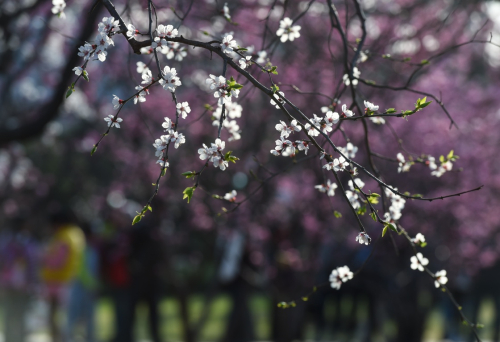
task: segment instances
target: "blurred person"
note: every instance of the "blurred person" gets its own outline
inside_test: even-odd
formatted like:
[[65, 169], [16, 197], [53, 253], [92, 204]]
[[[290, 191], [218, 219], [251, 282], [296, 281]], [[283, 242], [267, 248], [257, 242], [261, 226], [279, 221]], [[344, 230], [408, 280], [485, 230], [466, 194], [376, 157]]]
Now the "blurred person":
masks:
[[150, 338], [154, 342], [161, 342], [160, 331], [160, 323], [161, 319], [159, 309], [163, 283], [161, 277], [162, 271], [165, 267], [165, 262], [164, 245], [162, 241], [162, 237], [158, 222], [152, 217], [147, 217], [139, 223], [135, 225], [131, 232], [131, 244], [130, 265], [132, 305], [132, 327], [134, 324], [135, 312], [137, 305], [141, 302], [145, 302], [148, 309], [148, 325]]
[[131, 289], [131, 281], [129, 265], [130, 255], [130, 232], [127, 227], [131, 226], [122, 213], [115, 211], [109, 211], [105, 226], [105, 230], [102, 242], [100, 248], [100, 271], [102, 280], [106, 291], [109, 295], [113, 304], [114, 316], [114, 335], [112, 339], [113, 342], [132, 342], [132, 331], [133, 309]]
[[49, 326], [51, 337], [53, 342], [60, 342], [62, 337], [59, 325], [57, 321], [56, 316], [58, 311], [66, 301], [70, 285], [74, 279], [79, 269], [85, 247], [85, 238], [83, 232], [76, 224], [76, 219], [73, 213], [68, 209], [63, 209], [50, 216], [50, 221], [53, 231], [53, 235], [47, 246], [42, 258], [42, 264], [41, 275], [44, 285], [44, 292], [47, 298], [49, 305]]
[[[249, 304], [250, 290], [250, 281], [255, 272], [250, 262], [247, 247], [247, 240], [244, 234], [236, 229], [219, 234], [218, 243], [221, 255], [221, 259], [218, 274], [219, 280], [231, 297], [232, 301], [232, 308], [229, 315], [226, 331], [222, 340], [224, 342], [245, 342], [255, 340], [254, 327]], [[232, 219], [230, 222], [232, 226], [236, 227], [239, 223], [237, 219]]]
[[88, 224], [83, 224], [82, 229], [86, 238], [86, 242], [85, 249], [81, 256], [78, 270], [75, 278], [71, 285], [68, 304], [67, 319], [65, 336], [68, 341], [72, 340], [75, 328], [79, 320], [83, 321], [85, 325], [86, 339], [87, 342], [95, 342], [94, 316], [95, 312], [96, 293], [98, 286], [98, 270], [99, 260], [96, 242], [93, 236], [91, 228]]
[[4, 342], [21, 342], [25, 341], [26, 335], [26, 326], [25, 322], [26, 314], [33, 299], [38, 285], [37, 269], [38, 251], [39, 251], [38, 244], [33, 238], [30, 233], [29, 222], [23, 219], [19, 218], [13, 222], [12, 228], [0, 236], [0, 289], [2, 296], [2, 303], [4, 322]]

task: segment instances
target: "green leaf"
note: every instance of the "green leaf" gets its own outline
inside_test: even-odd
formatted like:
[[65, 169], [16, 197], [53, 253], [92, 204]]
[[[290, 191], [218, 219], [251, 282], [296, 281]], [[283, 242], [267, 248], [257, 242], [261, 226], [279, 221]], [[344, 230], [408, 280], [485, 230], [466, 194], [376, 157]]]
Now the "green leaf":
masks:
[[67, 98], [75, 91], [74, 86], [76, 84], [72, 83], [70, 87], [69, 85], [67, 92], [66, 93], [66, 98]]
[[139, 222], [141, 221], [143, 215], [139, 214], [135, 216], [133, 220], [132, 225], [134, 225]]
[[357, 214], [360, 215], [364, 215], [366, 212], [366, 206], [364, 206], [360, 207], [357, 211]]
[[377, 221], [377, 218], [375, 212], [371, 212], [370, 215], [374, 221]]
[[476, 323], [475, 326], [476, 328], [480, 329], [484, 328], [484, 324], [478, 323]]
[[412, 110], [406, 110], [402, 112], [403, 116], [405, 116], [413, 114], [415, 112]]
[[196, 172], [194, 171], [188, 171], [181, 174], [181, 175], [185, 176], [187, 178], [191, 178], [195, 176], [196, 176]]
[[426, 65], [430, 63], [427, 59], [423, 59], [420, 63], [422, 65]]
[[205, 110], [212, 111], [215, 109], [209, 104], [205, 104], [204, 106]]
[[425, 247], [427, 246], [427, 242], [422, 242], [421, 244], [420, 242], [420, 247], [424, 248]]
[[82, 76], [88, 83], [89, 81], [88, 73], [85, 69], [82, 74]]
[[245, 52], [249, 50], [246, 48], [240, 48], [242, 47], [239, 48], [235, 51], [240, 51]]
[[380, 195], [376, 193], [373, 193], [368, 196], [367, 197], [368, 201], [372, 204], [378, 204], [379, 202], [378, 197], [379, 199]]
[[393, 225], [395, 224], [389, 223], [387, 224], [389, 228], [390, 229], [395, 232], [397, 233], [398, 231], [396, 227], [396, 226]]
[[409, 57], [407, 57], [403, 59], [403, 62], [407, 62], [411, 61], [411, 58]]
[[152, 212], [152, 207], [149, 205], [147, 205], [147, 209], [151, 212]]
[[167, 168], [163, 168], [161, 174], [161, 176], [165, 176]]
[[231, 155], [232, 153], [232, 151], [228, 151], [228, 153], [227, 151], [224, 157], [224, 160], [234, 162], [232, 163], [236, 163], [236, 161], [240, 159], [235, 156]]
[[222, 197], [216, 194], [215, 194], [211, 196], [214, 198], [217, 199], [222, 199]]
[[338, 211], [334, 211], [334, 216], [337, 218], [341, 218], [342, 216], [343, 215], [339, 212]]
[[276, 84], [272, 85], [271, 89], [273, 93], [274, 93], [278, 92], [280, 88], [276, 85], [274, 85]]
[[387, 232], [388, 228], [388, 227], [389, 226], [385, 225], [382, 232], [382, 237], [384, 237]]
[[374, 85], [377, 83], [373, 80], [366, 80], [364, 81], [368, 84]]
[[97, 147], [95, 144], [91, 152], [91, 156], [96, 152], [97, 148]]
[[230, 161], [233, 163], [236, 163], [237, 160], [241, 160], [237, 157], [235, 156], [228, 156], [230, 157], [225, 160]]
[[202, 31], [203, 34], [209, 36], [210, 34], [206, 31]]
[[447, 161], [448, 160], [452, 159], [454, 154], [454, 150], [452, 150], [448, 153], [447, 157]]
[[268, 72], [270, 72], [270, 73], [278, 75], [277, 68], [277, 66], [272, 66], [269, 70], [268, 68]]
[[441, 163], [445, 163], [446, 161], [444, 157], [444, 156], [441, 155], [439, 158], [439, 160]]
[[427, 101], [429, 102], [422, 103], [420, 106], [420, 108], [424, 108], [430, 104], [431, 103], [433, 102], [431, 101]]
[[386, 113], [389, 114], [395, 113], [396, 111], [396, 109], [394, 108], [388, 108], [390, 109], [386, 109]]
[[183, 192], [183, 199], [186, 199], [187, 197], [187, 202], [189, 203], [192, 197], [195, 190], [195, 187], [187, 187]]
[[307, 297], [302, 297], [302, 299], [305, 303], [306, 300], [307, 302], [309, 298]]

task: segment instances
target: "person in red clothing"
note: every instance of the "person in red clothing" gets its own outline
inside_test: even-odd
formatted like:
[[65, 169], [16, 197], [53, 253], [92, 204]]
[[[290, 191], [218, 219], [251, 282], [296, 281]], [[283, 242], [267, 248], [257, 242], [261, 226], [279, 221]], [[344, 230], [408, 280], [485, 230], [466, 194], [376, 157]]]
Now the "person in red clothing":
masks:
[[101, 246], [100, 258], [101, 262], [100, 270], [105, 288], [109, 294], [113, 303], [115, 319], [115, 329], [113, 342], [132, 342], [132, 331], [133, 309], [129, 266], [130, 250], [130, 233], [128, 228], [130, 224], [122, 213], [111, 211], [106, 221], [105, 232]]

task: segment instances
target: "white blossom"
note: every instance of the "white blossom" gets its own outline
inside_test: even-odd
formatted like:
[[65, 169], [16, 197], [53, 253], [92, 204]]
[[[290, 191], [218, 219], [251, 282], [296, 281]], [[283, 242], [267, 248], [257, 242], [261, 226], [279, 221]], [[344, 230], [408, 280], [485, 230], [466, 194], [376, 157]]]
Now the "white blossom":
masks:
[[231, 17], [228, 5], [227, 6], [227, 2], [225, 3], [224, 4], [222, 12], [225, 19], [226, 18], [229, 22], [231, 18]]
[[262, 64], [266, 63], [267, 57], [267, 52], [265, 51], [258, 51], [260, 52], [257, 52], [258, 59], [257, 57], [256, 63], [261, 64]]
[[428, 265], [429, 261], [427, 258], [423, 257], [422, 253], [417, 253], [417, 255], [416, 256], [412, 256], [410, 260], [411, 260], [411, 266], [410, 264], [411, 269], [415, 270], [417, 269], [420, 271], [424, 271], [424, 266]]
[[145, 88], [139, 85], [135, 87], [135, 89], [138, 93], [135, 95], [134, 100], [134, 104], [137, 104], [137, 102], [145, 102], [146, 100], [145, 96], [148, 92], [148, 90], [143, 91], [141, 90]]
[[368, 110], [373, 112], [378, 110], [379, 108], [379, 106], [378, 105], [374, 105], [374, 104], [370, 102], [365, 100], [364, 103], [365, 106], [365, 110]]
[[355, 184], [359, 189], [362, 189], [365, 185], [365, 183], [359, 178], [355, 178], [354, 181], [354, 183], [353, 185], [353, 181], [351, 180], [348, 181], [348, 185], [351, 190], [354, 191], [355, 191], [356, 187], [355, 189], [354, 185]]
[[297, 132], [301, 131], [301, 127], [297, 125], [297, 121], [293, 119], [289, 126], [284, 121], [280, 121], [280, 123], [275, 126], [276, 130], [280, 131], [280, 136], [285, 137], [283, 138], [288, 138], [289, 135], [295, 131]]
[[349, 165], [349, 164], [345, 159], [345, 158], [341, 156], [342, 157], [336, 158], [333, 161], [326, 164], [322, 167], [328, 170], [332, 170], [332, 169], [337, 172], [346, 170], [346, 169]]
[[177, 103], [176, 108], [177, 108], [177, 112], [184, 120], [191, 111], [188, 102], [184, 102], [180, 103]]
[[355, 156], [358, 150], [358, 147], [354, 146], [351, 142], [348, 142], [345, 148], [343, 147], [338, 147], [338, 148], [342, 154], [344, 154], [347, 158], [351, 159], [355, 158]]
[[251, 56], [247, 56], [244, 58], [240, 58], [239, 62], [240, 66], [242, 69], [246, 69], [251, 64], [250, 59], [251, 61]]
[[81, 67], [76, 67], [72, 69], [78, 77], [79, 76], [84, 72], [84, 69]]
[[173, 38], [178, 36], [178, 30], [173, 27], [173, 25], [158, 25], [157, 29], [156, 30], [158, 37], [163, 38], [167, 37], [169, 38]]
[[113, 94], [113, 98], [112, 102], [114, 109], [119, 109], [123, 102], [123, 100], [121, 100], [118, 96], [114, 95]]
[[[241, 117], [242, 111], [243, 110], [242, 106], [235, 102], [231, 102], [226, 104], [225, 108], [227, 112], [228, 117], [232, 119], [239, 118]], [[222, 109], [219, 105], [218, 110], [220, 107], [220, 111]]]
[[428, 156], [427, 158], [426, 165], [428, 165], [431, 170], [433, 170], [437, 169], [437, 164], [435, 162], [435, 158], [432, 156]]
[[441, 177], [446, 171], [450, 171], [453, 167], [453, 165], [451, 161], [446, 161], [446, 162], [441, 164], [437, 169], [431, 172], [431, 175], [433, 175], [437, 177]]
[[126, 36], [127, 36], [129, 40], [135, 38], [139, 32], [135, 27], [134, 25], [130, 24], [127, 25], [127, 29]]
[[369, 118], [373, 123], [378, 124], [385, 124], [385, 119], [380, 117], [371, 117]]
[[108, 127], [113, 127], [120, 128], [120, 124], [118, 124], [124, 120], [121, 118], [114, 118], [114, 115], [108, 115], [108, 117], [105, 117], [104, 120], [105, 121], [108, 123]]
[[350, 270], [348, 266], [342, 266], [344, 267], [339, 267], [333, 270], [329, 278], [330, 284], [331, 282], [331, 287], [335, 289], [340, 289], [341, 285], [349, 280], [353, 278], [353, 274]]
[[[273, 99], [270, 100], [270, 103], [276, 107], [278, 109], [280, 109], [280, 106], [276, 103], [278, 102], [282, 104], [283, 106], [285, 103], [285, 101], [275, 93], [274, 95], [273, 93]], [[283, 92], [281, 91], [279, 91], [279, 94], [284, 97], [285, 96]], [[274, 101], [276, 100], [277, 102]]]
[[347, 109], [346, 103], [342, 105], [342, 110], [343, 114], [347, 117], [351, 117], [355, 115], [354, 114], [351, 110]]
[[304, 152], [307, 156], [307, 153], [309, 149], [309, 143], [307, 141], [301, 140], [297, 140], [296, 142], [295, 140], [296, 147], [297, 147], [299, 151], [304, 151]]
[[119, 28], [119, 20], [115, 20], [114, 17], [104, 17], [100, 23], [98, 25], [98, 31], [107, 35], [111, 33], [114, 29], [118, 30]]
[[368, 234], [364, 232], [360, 232], [357, 236], [355, 240], [361, 244], [369, 245], [371, 243], [371, 239]]
[[66, 6], [66, 4], [64, 0], [52, 0], [52, 4], [53, 6], [51, 10], [53, 14], [57, 15], [61, 18], [65, 18], [66, 16], [63, 12]]
[[415, 237], [416, 238], [412, 238], [412, 242], [419, 245], [425, 242], [425, 236], [423, 234], [419, 233], [417, 233]]
[[288, 40], [292, 41], [296, 38], [300, 38], [300, 34], [299, 32], [301, 28], [302, 27], [298, 25], [292, 26], [293, 22], [294, 21], [287, 17], [280, 21], [280, 28], [277, 30], [276, 35], [281, 38], [280, 39], [283, 43], [287, 41]]
[[169, 118], [168, 117], [164, 117], [165, 122], [162, 123], [162, 127], [166, 129], [164, 130], [167, 131], [174, 128], [175, 127], [175, 123]]
[[94, 49], [91, 44], [87, 43], [85, 43], [85, 45], [79, 47], [78, 57], [79, 56], [84, 58], [84, 60], [89, 60], [92, 52], [94, 51]]
[[232, 190], [230, 193], [226, 193], [224, 196], [224, 199], [231, 202], [235, 202], [236, 200], [237, 192], [236, 190]]
[[177, 75], [176, 69], [165, 66], [163, 71], [162, 72], [162, 80], [161, 78], [159, 82], [163, 87], [164, 89], [170, 91], [171, 93], [175, 92], [176, 88], [182, 84], [179, 77]]
[[220, 46], [223, 53], [228, 54], [234, 51], [234, 49], [238, 47], [238, 46], [235, 40], [233, 40], [233, 36], [229, 34], [222, 39], [222, 42]]
[[334, 124], [338, 123], [339, 119], [339, 115], [337, 112], [327, 111], [324, 119], [327, 125], [331, 126], [330, 127]]
[[147, 71], [151, 71], [150, 70], [146, 64], [140, 61], [136, 63], [137, 68], [136, 69], [137, 73], [141, 74], [142, 77], [142, 73], [143, 73]]
[[349, 201], [354, 209], [358, 209], [361, 207], [361, 203], [359, 201], [359, 197], [356, 191], [352, 190], [346, 190], [346, 196]]
[[334, 196], [335, 192], [335, 190], [338, 187], [336, 183], [333, 183], [328, 179], [326, 184], [324, 184], [316, 185], [315, 188], [316, 189], [321, 192], [326, 194], [331, 197]]
[[399, 163], [398, 166], [398, 173], [403, 172], [407, 172], [409, 171], [412, 164], [411, 162], [406, 162], [404, 156], [403, 157], [402, 153], [398, 153], [396, 157]]
[[445, 285], [448, 281], [447, 274], [446, 270], [442, 270], [437, 272], [436, 272], [434, 276], [435, 277], [435, 281], [434, 283], [436, 288], [438, 288], [442, 285]]
[[[353, 71], [353, 79], [352, 83], [355, 87], [358, 83], [358, 79], [360, 75], [360, 72], [358, 68], [354, 66]], [[349, 76], [348, 74], [344, 74], [343, 77], [343, 81], [346, 86], [348, 86], [350, 85], [350, 81]]]

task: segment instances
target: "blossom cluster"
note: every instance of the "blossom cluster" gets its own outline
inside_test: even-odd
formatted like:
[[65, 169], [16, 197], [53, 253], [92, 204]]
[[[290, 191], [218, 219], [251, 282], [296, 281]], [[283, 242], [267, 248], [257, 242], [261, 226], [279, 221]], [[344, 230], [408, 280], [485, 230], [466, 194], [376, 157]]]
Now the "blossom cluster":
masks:
[[210, 147], [207, 147], [204, 143], [202, 148], [198, 149], [199, 157], [202, 160], [207, 160], [213, 163], [213, 167], [219, 167], [223, 172], [228, 166], [228, 162], [225, 158], [222, 152], [225, 147], [225, 142], [218, 138], [215, 141], [215, 143], [212, 143]]
[[334, 269], [330, 275], [329, 279], [331, 287], [335, 289], [339, 290], [342, 284], [353, 278], [353, 272], [351, 272], [348, 266], [344, 266]]
[[[359, 190], [355, 189], [357, 188], [361, 189], [364, 187], [365, 183], [360, 179], [355, 177], [354, 182], [351, 180], [348, 181], [348, 185], [350, 189], [351, 190], [346, 190], [346, 195], [349, 201], [354, 209], [358, 209], [361, 207], [361, 203], [360, 203], [358, 194]], [[356, 188], [354, 185], [355, 182]]]
[[[241, 139], [241, 131], [240, 127], [235, 119], [241, 117], [242, 111], [243, 109], [241, 105], [235, 102], [230, 102], [225, 105], [226, 118], [227, 117], [232, 120], [223, 120], [222, 127], [227, 130], [230, 135], [231, 135], [228, 139], [228, 141], [238, 140]], [[222, 105], [218, 105], [217, 109], [212, 113], [212, 125], [218, 127], [220, 124], [220, 120], [222, 113]]]
[[[389, 208], [389, 212], [386, 212], [384, 215], [385, 220], [392, 223], [400, 219], [402, 215], [401, 211], [404, 209], [406, 201], [404, 198], [388, 189], [385, 189], [385, 193], [387, 197], [391, 202], [391, 204]], [[397, 187], [392, 189], [397, 190]]]
[[405, 158], [402, 153], [398, 153], [396, 157], [396, 158], [398, 162], [398, 173], [404, 172], [408, 172], [413, 164], [414, 163], [410, 161], [406, 161]]
[[218, 104], [222, 106], [224, 104], [230, 103], [233, 96], [237, 99], [240, 91], [239, 88], [234, 86], [235, 83], [232, 84], [233, 80], [229, 81], [228, 82], [224, 76], [217, 76], [210, 74], [208, 79], [206, 79], [206, 84], [210, 86], [210, 89], [214, 90], [214, 97], [218, 99]]
[[[86, 42], [84, 45], [79, 47], [78, 56], [82, 57], [86, 62], [92, 60], [98, 60], [102, 62], [106, 60], [108, 46], [114, 46], [114, 42], [112, 38], [114, 34], [118, 31], [119, 27], [119, 21], [114, 19], [113, 17], [104, 17], [98, 25], [98, 33], [94, 41], [90, 43]], [[83, 67], [76, 67], [72, 70], [78, 75], [80, 75], [84, 72]]]
[[183, 134], [176, 131], [176, 126], [169, 117], [165, 117], [162, 126], [167, 134], [159, 136], [161, 137], [155, 140], [153, 147], [155, 147], [156, 151], [155, 155], [159, 158], [157, 162], [160, 166], [165, 167], [169, 166], [168, 162], [166, 159], [166, 151], [171, 142], [177, 150], [180, 145], [185, 143], [185, 137]]
[[[169, 38], [174, 38], [178, 36], [178, 30], [171, 25], [159, 25], [156, 29], [156, 36], [153, 41], [150, 47], [141, 48], [141, 54], [151, 54], [155, 50], [165, 55], [167, 59], [174, 59], [178, 61], [182, 61], [187, 55], [187, 51], [186, 48], [181, 46], [180, 43], [166, 40]], [[131, 39], [136, 37], [139, 32], [131, 23], [127, 27], [127, 31], [126, 35]]]

